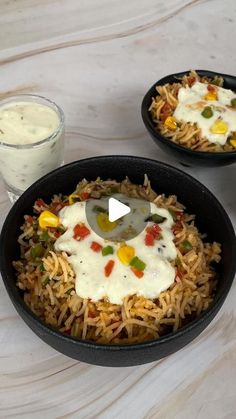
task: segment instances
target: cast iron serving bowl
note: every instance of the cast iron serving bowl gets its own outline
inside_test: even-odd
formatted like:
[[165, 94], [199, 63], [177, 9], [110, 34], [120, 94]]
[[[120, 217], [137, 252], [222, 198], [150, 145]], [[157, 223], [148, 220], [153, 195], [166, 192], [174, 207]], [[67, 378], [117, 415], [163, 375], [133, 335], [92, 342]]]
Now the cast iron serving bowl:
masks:
[[[155, 124], [152, 119], [151, 114], [148, 110], [152, 102], [152, 98], [157, 95], [156, 86], [176, 82], [176, 79], [184, 76], [190, 72], [185, 70], [184, 72], [171, 74], [157, 81], [147, 92], [143, 99], [141, 108], [142, 118], [145, 125], [154, 142], [162, 149], [166, 152], [174, 155], [178, 161], [184, 164], [190, 165], [213, 166], [218, 166], [229, 165], [236, 162], [236, 151], [226, 152], [209, 152], [195, 151], [182, 146], [175, 143], [160, 134], [156, 129]], [[224, 83], [223, 87], [230, 89], [236, 92], [236, 77], [233, 76], [215, 72], [202, 70], [196, 70], [200, 76], [208, 76], [210, 79], [217, 75], [224, 77]]]
[[[236, 269], [236, 245], [234, 231], [228, 216], [223, 208], [210, 191], [192, 177], [168, 165], [149, 159], [127, 156], [105, 156], [91, 158], [75, 162], [53, 171], [36, 182], [22, 195], [9, 212], [3, 227], [0, 239], [1, 252], [0, 257], [1, 273], [8, 293], [17, 311], [32, 330], [43, 340], [57, 350], [73, 358], [93, 364], [108, 366], [128, 366], [141, 364], [157, 360], [177, 351], [190, 342], [206, 328], [221, 307], [230, 289]], [[113, 178], [120, 181], [127, 175], [133, 183], [142, 183], [145, 172], [150, 179], [152, 186], [158, 193], [176, 194], [181, 202], [186, 205], [188, 211], [197, 215], [196, 222], [201, 231], [207, 233], [209, 240], [219, 241], [223, 246], [222, 261], [219, 267], [219, 273], [220, 279], [215, 298], [209, 309], [183, 328], [162, 338], [144, 343], [128, 345], [104, 345], [72, 338], [55, 330], [36, 317], [24, 303], [21, 292], [16, 286], [16, 276], [11, 262], [19, 258], [19, 247], [17, 240], [24, 215], [31, 213], [34, 201], [40, 197], [49, 202], [53, 194], [61, 193], [68, 194], [74, 190], [78, 181], [85, 177], [90, 180], [94, 180], [99, 175], [102, 179]]]

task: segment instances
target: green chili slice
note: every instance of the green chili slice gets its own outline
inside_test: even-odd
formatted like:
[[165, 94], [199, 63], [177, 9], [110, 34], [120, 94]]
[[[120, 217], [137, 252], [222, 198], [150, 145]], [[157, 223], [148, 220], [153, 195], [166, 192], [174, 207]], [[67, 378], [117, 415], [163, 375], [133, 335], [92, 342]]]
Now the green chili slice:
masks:
[[177, 220], [177, 216], [176, 212], [172, 209], [168, 209], [168, 210], [171, 215], [173, 219], [173, 221], [176, 221]]
[[163, 223], [166, 219], [166, 217], [164, 217], [158, 214], [152, 214], [144, 221], [149, 221], [153, 222], [157, 224]]
[[215, 76], [213, 80], [212, 79], [211, 84], [218, 86], [222, 86], [224, 81], [222, 77], [220, 76]]
[[211, 118], [213, 116], [213, 112], [211, 107], [210, 106], [206, 106], [201, 113], [202, 116], [207, 119]]
[[183, 240], [185, 241], [181, 242], [181, 246], [183, 250], [187, 252], [193, 249], [193, 247], [191, 243], [187, 240]]
[[43, 255], [44, 251], [44, 249], [42, 245], [41, 244], [37, 244], [31, 248], [31, 257], [34, 259], [38, 258], [36, 257], [41, 257]]

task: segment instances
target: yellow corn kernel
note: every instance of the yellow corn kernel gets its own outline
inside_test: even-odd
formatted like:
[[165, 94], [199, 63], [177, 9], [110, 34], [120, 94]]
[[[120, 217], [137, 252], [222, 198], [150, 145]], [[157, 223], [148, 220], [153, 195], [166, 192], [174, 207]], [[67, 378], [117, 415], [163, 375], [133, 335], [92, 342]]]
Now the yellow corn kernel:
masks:
[[45, 229], [48, 227], [52, 227], [57, 228], [60, 224], [60, 219], [54, 214], [49, 211], [45, 210], [40, 215], [38, 219], [39, 225], [41, 229]]
[[129, 265], [129, 264], [133, 258], [135, 254], [135, 250], [132, 246], [124, 245], [118, 249], [117, 254], [120, 261], [125, 265]]
[[70, 196], [69, 194], [68, 200], [70, 205], [74, 204], [74, 202], [80, 200], [80, 199], [79, 195], [73, 194], [73, 192]]
[[171, 130], [176, 130], [177, 128], [177, 123], [174, 117], [170, 116], [168, 116], [165, 120], [164, 125], [168, 127]]
[[216, 92], [208, 92], [204, 97], [205, 100], [210, 101], [216, 101], [218, 99], [217, 94]]
[[225, 134], [228, 130], [228, 124], [222, 120], [216, 120], [214, 124], [210, 127], [210, 131], [214, 134]]
[[101, 230], [101, 231], [105, 232], [109, 232], [116, 228], [117, 224], [114, 220], [114, 222], [110, 222], [109, 219], [108, 214], [104, 213], [100, 213], [96, 216], [96, 220], [98, 225]]
[[236, 150], [236, 139], [232, 139], [231, 138], [230, 143]]

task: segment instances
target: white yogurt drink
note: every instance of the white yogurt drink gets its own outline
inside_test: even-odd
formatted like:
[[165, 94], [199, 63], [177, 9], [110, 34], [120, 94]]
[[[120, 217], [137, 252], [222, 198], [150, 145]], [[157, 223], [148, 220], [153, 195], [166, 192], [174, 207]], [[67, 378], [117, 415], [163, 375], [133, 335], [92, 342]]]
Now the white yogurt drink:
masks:
[[61, 109], [54, 103], [43, 97], [32, 95], [20, 95], [0, 101], [0, 169], [11, 201], [15, 201], [21, 194], [25, 190], [34, 182], [45, 174], [58, 167], [63, 163], [64, 147], [64, 115]]

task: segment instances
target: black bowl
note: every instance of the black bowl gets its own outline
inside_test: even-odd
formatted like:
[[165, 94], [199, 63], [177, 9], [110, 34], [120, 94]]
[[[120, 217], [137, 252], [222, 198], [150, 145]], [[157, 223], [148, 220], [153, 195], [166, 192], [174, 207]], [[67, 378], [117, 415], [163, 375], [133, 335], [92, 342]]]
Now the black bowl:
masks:
[[[165, 77], [156, 82], [147, 92], [143, 99], [141, 108], [142, 118], [145, 125], [154, 142], [162, 149], [166, 152], [174, 155], [180, 163], [182, 163], [187, 166], [195, 165], [208, 166], [220, 166], [229, 165], [236, 162], [236, 151], [226, 152], [209, 152], [195, 151], [182, 146], [175, 143], [163, 136], [158, 132], [152, 119], [151, 114], [148, 110], [152, 102], [152, 98], [157, 95], [156, 86], [176, 82], [176, 78], [182, 77], [190, 71], [184, 71], [184, 72], [172, 74]], [[200, 76], [207, 76], [214, 79], [214, 76], [219, 75], [224, 78], [224, 87], [232, 90], [236, 93], [236, 77], [220, 73], [202, 70], [196, 70]]]
[[[106, 156], [86, 159], [75, 162], [53, 171], [36, 182], [22, 195], [9, 212], [2, 229], [0, 240], [1, 251], [0, 258], [1, 273], [8, 293], [16, 309], [20, 315], [33, 331], [47, 343], [62, 353], [79, 360], [93, 364], [108, 366], [128, 366], [141, 364], [160, 359], [178, 350], [190, 342], [204, 330], [221, 307], [229, 291], [234, 277], [236, 266], [236, 244], [234, 231], [228, 215], [214, 196], [200, 183], [190, 176], [168, 165], [149, 159], [127, 156]], [[85, 177], [90, 180], [94, 179], [98, 176], [104, 179], [111, 177], [121, 181], [127, 174], [133, 183], [142, 183], [145, 172], [149, 177], [154, 189], [159, 192], [169, 194], [176, 194], [181, 202], [186, 205], [189, 212], [197, 215], [196, 222], [202, 232], [207, 232], [209, 241], [215, 240], [221, 242], [223, 246], [222, 261], [219, 267], [220, 280], [214, 301], [207, 311], [175, 333], [171, 333], [159, 339], [144, 343], [128, 345], [105, 345], [82, 341], [63, 334], [46, 325], [30, 311], [23, 301], [21, 292], [16, 286], [16, 276], [11, 262], [19, 257], [19, 246], [17, 242], [24, 214], [31, 214], [33, 202], [40, 197], [48, 201], [56, 193], [62, 193], [67, 194], [73, 191], [78, 181]]]

